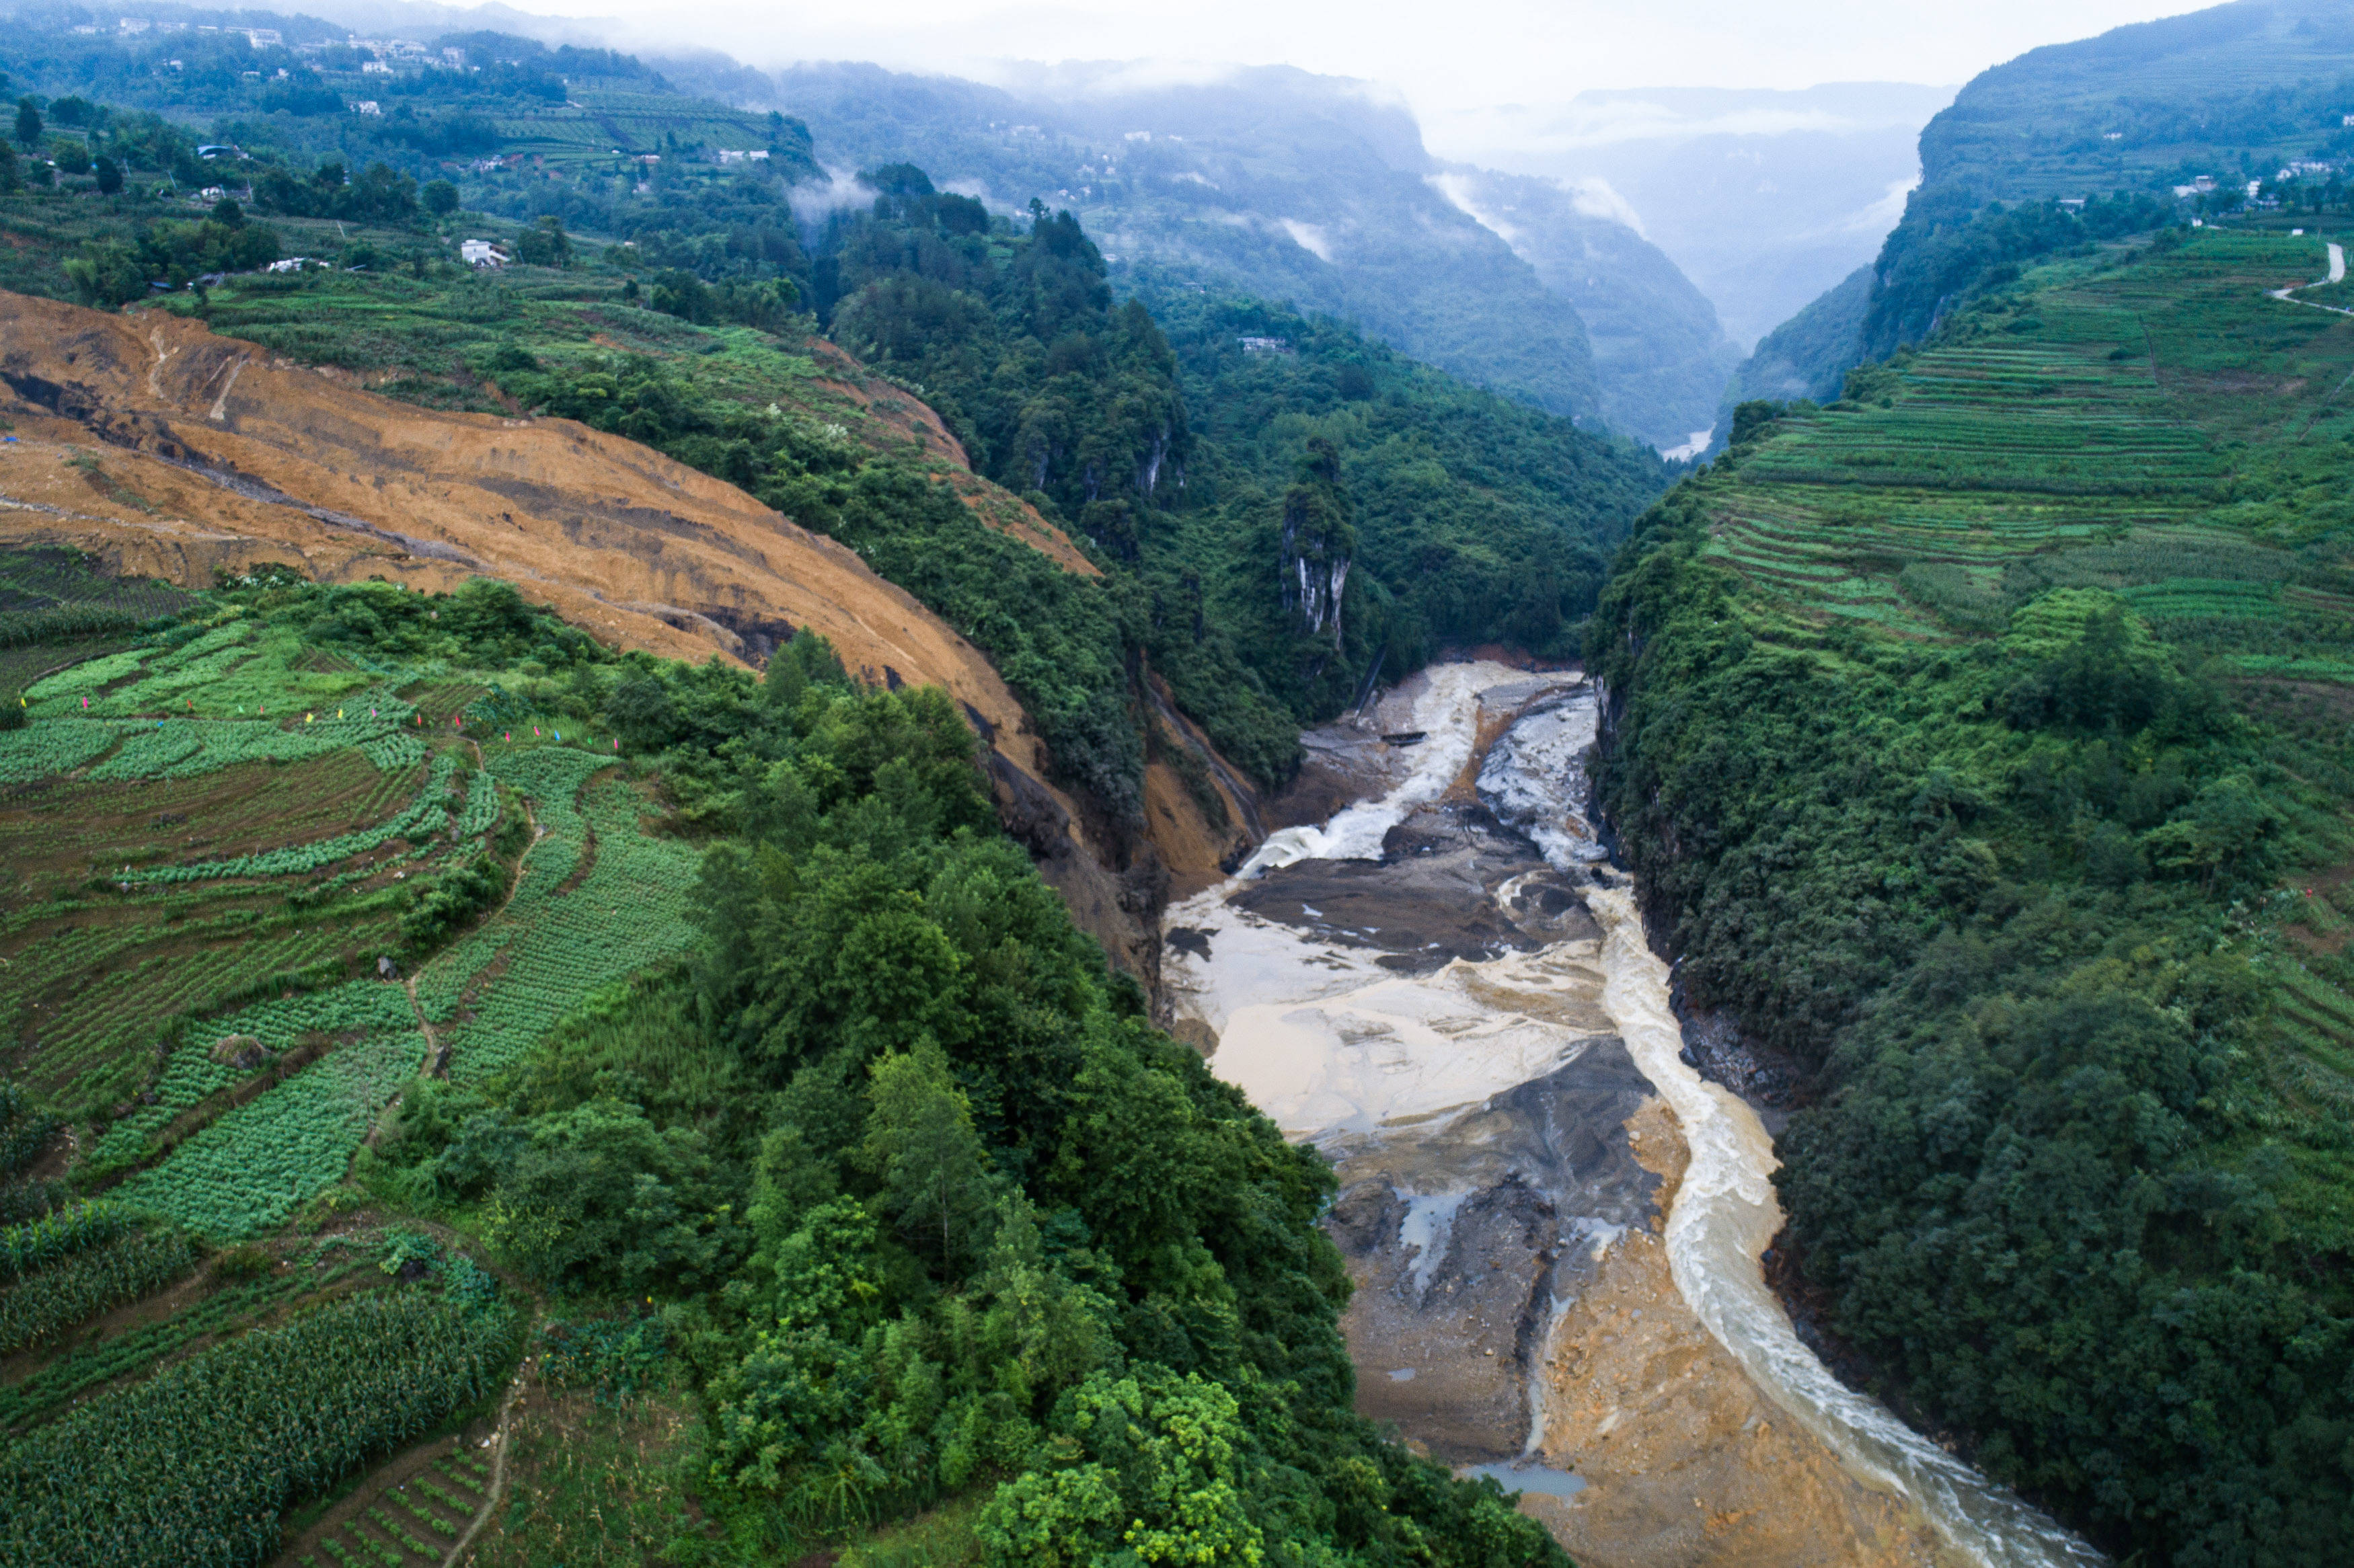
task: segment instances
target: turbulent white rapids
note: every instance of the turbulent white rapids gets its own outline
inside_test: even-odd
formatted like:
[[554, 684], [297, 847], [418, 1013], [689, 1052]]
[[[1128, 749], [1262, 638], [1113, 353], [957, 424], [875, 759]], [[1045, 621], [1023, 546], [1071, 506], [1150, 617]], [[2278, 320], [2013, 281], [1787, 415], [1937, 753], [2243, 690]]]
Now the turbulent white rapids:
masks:
[[[1415, 705], [1414, 725], [1426, 732], [1408, 777], [1379, 800], [1352, 806], [1320, 828], [1287, 829], [1271, 837], [1236, 879], [1170, 911], [1170, 921], [1205, 932], [1212, 956], [1170, 955], [1169, 972], [1179, 998], [1220, 1036], [1212, 1065], [1292, 1135], [1325, 1138], [1441, 1117], [1545, 1075], [1575, 1054], [1577, 1029], [1500, 999], [1544, 991], [1549, 976], [1602, 970], [1601, 1011], [1681, 1124], [1691, 1159], [1665, 1224], [1674, 1284], [1695, 1315], [1758, 1386], [1868, 1483], [1906, 1496], [1957, 1556], [1993, 1568], [2100, 1563], [2098, 1552], [1833, 1377], [1799, 1339], [1764, 1280], [1757, 1260], [1782, 1222], [1769, 1177], [1776, 1165], [1770, 1139], [1751, 1107], [1681, 1061], [1681, 1030], [1669, 1005], [1669, 968], [1651, 952], [1624, 880], [1606, 869], [1586, 900], [1604, 934], [1598, 957], [1590, 939], [1407, 976], [1376, 965], [1365, 952], [1235, 910], [1225, 898], [1261, 870], [1310, 859], [1378, 859], [1387, 832], [1445, 792], [1473, 758], [1481, 692], [1528, 679], [1498, 664], [1437, 667]], [[1481, 799], [1564, 872], [1594, 866], [1601, 855], [1585, 827], [1583, 756], [1595, 733], [1591, 689], [1533, 708], [1492, 749], [1479, 776]]]
[[1429, 673], [1429, 686], [1416, 705], [1415, 721], [1426, 733], [1408, 777], [1379, 800], [1350, 806], [1320, 827], [1304, 826], [1283, 829], [1270, 835], [1244, 865], [1239, 874], [1249, 878], [1267, 869], [1310, 860], [1378, 859], [1385, 834], [1416, 807], [1437, 800], [1459, 773], [1476, 746], [1479, 691], [1518, 675], [1502, 665], [1488, 663], [1441, 665]]

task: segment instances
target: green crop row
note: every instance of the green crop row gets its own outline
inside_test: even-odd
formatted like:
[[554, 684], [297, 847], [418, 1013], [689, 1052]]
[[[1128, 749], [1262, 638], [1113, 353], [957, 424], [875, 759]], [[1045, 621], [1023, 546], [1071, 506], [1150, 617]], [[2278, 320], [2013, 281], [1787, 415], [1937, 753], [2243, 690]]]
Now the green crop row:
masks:
[[321, 1309], [281, 1329], [259, 1330], [204, 1353], [133, 1388], [93, 1401], [18, 1443], [0, 1463], [0, 1558], [30, 1568], [208, 1568], [260, 1562], [276, 1548], [281, 1513], [297, 1499], [325, 1488], [362, 1461], [415, 1437], [495, 1390], [513, 1344], [511, 1315], [474, 1312], [417, 1292], [367, 1294]]
[[587, 842], [588, 819], [582, 814], [578, 797], [586, 781], [609, 762], [566, 747], [535, 747], [491, 758], [490, 769], [497, 779], [532, 800], [542, 836], [529, 852], [524, 874], [504, 915], [482, 925], [450, 948], [418, 976], [418, 996], [429, 1019], [452, 1018], [470, 982], [519, 934], [528, 930], [541, 906], [577, 869]]
[[90, 1248], [104, 1245], [128, 1231], [134, 1222], [130, 1212], [116, 1202], [87, 1202], [16, 1225], [0, 1228], [0, 1275], [17, 1279], [36, 1269]]
[[134, 1373], [153, 1371], [159, 1360], [204, 1337], [228, 1331], [269, 1311], [292, 1294], [332, 1284], [334, 1275], [287, 1270], [253, 1282], [200, 1295], [189, 1305], [165, 1318], [68, 1348], [38, 1370], [0, 1391], [0, 1428], [17, 1434], [65, 1410], [87, 1392]]
[[162, 867], [132, 873], [126, 880], [143, 883], [178, 883], [221, 878], [302, 874], [376, 847], [398, 836], [415, 842], [440, 830], [448, 816], [447, 788], [460, 765], [454, 758], [438, 758], [423, 790], [407, 812], [377, 826], [318, 842], [193, 865]]
[[51, 1340], [76, 1325], [116, 1306], [141, 1299], [186, 1274], [196, 1262], [196, 1247], [184, 1234], [171, 1231], [133, 1234], [52, 1263], [0, 1292], [0, 1355]]
[[111, 749], [123, 734], [120, 726], [60, 719], [37, 720], [18, 730], [0, 732], [0, 784], [22, 783], [66, 773], [85, 765]]
[[685, 917], [686, 893], [692, 885], [697, 859], [693, 850], [673, 841], [648, 838], [636, 826], [643, 801], [624, 785], [592, 791], [588, 814], [598, 833], [597, 860], [588, 876], [568, 894], [547, 893], [509, 949], [507, 966], [451, 1034], [453, 1072], [477, 1081], [504, 1068], [546, 1034], [581, 996], [671, 957], [693, 944], [697, 935]]
[[82, 712], [81, 700], [118, 681], [139, 675], [148, 651], [133, 649], [79, 662], [39, 682], [26, 692], [25, 701], [36, 718]]
[[422, 739], [404, 729], [396, 729], [363, 743], [360, 748], [368, 760], [380, 769], [388, 773], [421, 760], [426, 754], [427, 748]]
[[198, 1131], [160, 1164], [133, 1176], [119, 1189], [121, 1200], [219, 1240], [241, 1239], [265, 1230], [343, 1178], [370, 1123], [408, 1077], [423, 1064], [424, 1036], [413, 1028], [383, 1032], [337, 1050]]
[[487, 832], [496, 823], [500, 812], [496, 781], [489, 772], [477, 770], [470, 779], [465, 805], [455, 826], [456, 833], [462, 838], [471, 838]]
[[136, 942], [155, 933], [123, 927], [124, 951], [85, 959], [75, 967], [85, 974], [102, 967], [111, 970], [111, 985], [80, 985], [68, 1001], [46, 1017], [36, 1061], [45, 1076], [53, 1079], [81, 1063], [147, 1044], [181, 1014], [207, 1010], [249, 989], [334, 962], [342, 949], [376, 922], [356, 918], [330, 924], [314, 921], [303, 929], [274, 929], [239, 938], [233, 922], [208, 923], [191, 934], [213, 938], [203, 951], [183, 958], [168, 948], [142, 953]]
[[213, 1058], [212, 1045], [229, 1036], [249, 1036], [273, 1054], [285, 1052], [309, 1034], [342, 1035], [361, 1032], [398, 1032], [413, 1027], [414, 1016], [403, 988], [369, 978], [315, 992], [258, 1001], [227, 1017], [188, 1028], [154, 1087], [156, 1101], [119, 1120], [90, 1148], [90, 1160], [94, 1169], [113, 1170], [143, 1157], [150, 1140], [184, 1112], [248, 1076], [246, 1072]]

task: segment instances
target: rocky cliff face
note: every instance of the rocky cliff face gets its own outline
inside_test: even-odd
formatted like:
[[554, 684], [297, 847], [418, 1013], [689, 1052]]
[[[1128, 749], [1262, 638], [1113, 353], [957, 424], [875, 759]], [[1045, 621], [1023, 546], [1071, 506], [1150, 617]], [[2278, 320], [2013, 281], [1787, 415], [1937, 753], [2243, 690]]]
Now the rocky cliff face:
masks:
[[[76, 547], [123, 572], [208, 588], [217, 575], [275, 562], [326, 582], [381, 577], [438, 591], [479, 575], [504, 578], [611, 644], [683, 659], [760, 662], [777, 641], [805, 627], [830, 639], [851, 671], [877, 684], [938, 684], [954, 695], [974, 727], [1008, 824], [1114, 959], [1150, 984], [1158, 972], [1159, 869], [1139, 877], [1113, 871], [1073, 801], [1052, 785], [1026, 714], [979, 650], [847, 548], [762, 506], [743, 492], [626, 440], [562, 419], [510, 418], [426, 409], [366, 392], [342, 374], [313, 370], [161, 312], [115, 315], [0, 292], [0, 411], [16, 435], [0, 449], [0, 543]], [[1153, 823], [1171, 842], [1153, 863], [1185, 874], [1214, 842], [1182, 788], [1163, 779]], [[1010, 530], [1073, 569], [1093, 571], [1063, 536], [1042, 524]]]
[[1354, 537], [1344, 499], [1340, 493], [1337, 452], [1329, 442], [1312, 439], [1299, 481], [1286, 493], [1281, 520], [1278, 571], [1284, 609], [1297, 619], [1297, 630], [1313, 638], [1328, 637], [1335, 652], [1343, 647], [1343, 598], [1354, 550]]

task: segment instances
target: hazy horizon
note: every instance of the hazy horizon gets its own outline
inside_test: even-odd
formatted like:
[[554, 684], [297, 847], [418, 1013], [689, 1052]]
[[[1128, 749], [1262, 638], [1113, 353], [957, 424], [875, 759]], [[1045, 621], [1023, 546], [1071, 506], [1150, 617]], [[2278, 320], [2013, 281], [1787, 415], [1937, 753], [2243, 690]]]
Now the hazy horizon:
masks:
[[541, 17], [578, 20], [631, 48], [662, 55], [712, 49], [764, 70], [811, 60], [855, 60], [988, 82], [1070, 62], [1120, 62], [1134, 78], [1214, 76], [1229, 65], [1288, 64], [1317, 74], [1357, 79], [1394, 92], [1414, 111], [1436, 156], [1492, 164], [1518, 126], [1597, 92], [1663, 93], [1692, 89], [1801, 91], [1837, 84], [1958, 87], [1978, 72], [2031, 48], [2204, 7], [2163, 0], [1993, 0], [1963, 13], [1830, 0], [1759, 6], [1708, 0], [1670, 5], [1533, 5], [1528, 0], [1468, 0], [1435, 36], [1426, 10], [1387, 0], [1344, 7], [1331, 0], [1208, 1], [1173, 27], [1163, 14], [1117, 0], [974, 6], [945, 0], [904, 0], [885, 17], [811, 18], [737, 0], [720, 0], [690, 23], [652, 0], [524, 0], [513, 8]]

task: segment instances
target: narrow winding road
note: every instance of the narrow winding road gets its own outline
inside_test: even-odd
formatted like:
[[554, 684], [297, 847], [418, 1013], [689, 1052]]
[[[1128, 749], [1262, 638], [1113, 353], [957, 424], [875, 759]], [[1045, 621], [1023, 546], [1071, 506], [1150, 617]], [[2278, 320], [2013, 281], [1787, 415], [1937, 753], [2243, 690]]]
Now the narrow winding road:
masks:
[[2327, 242], [2327, 249], [2328, 269], [2327, 277], [2306, 285], [2293, 286], [2267, 291], [2269, 297], [2287, 302], [2341, 314], [2354, 315], [2354, 309], [2326, 305], [2296, 299], [2295, 295], [2303, 288], [2317, 287], [2342, 282], [2347, 275], [2344, 248], [2337, 242]]

